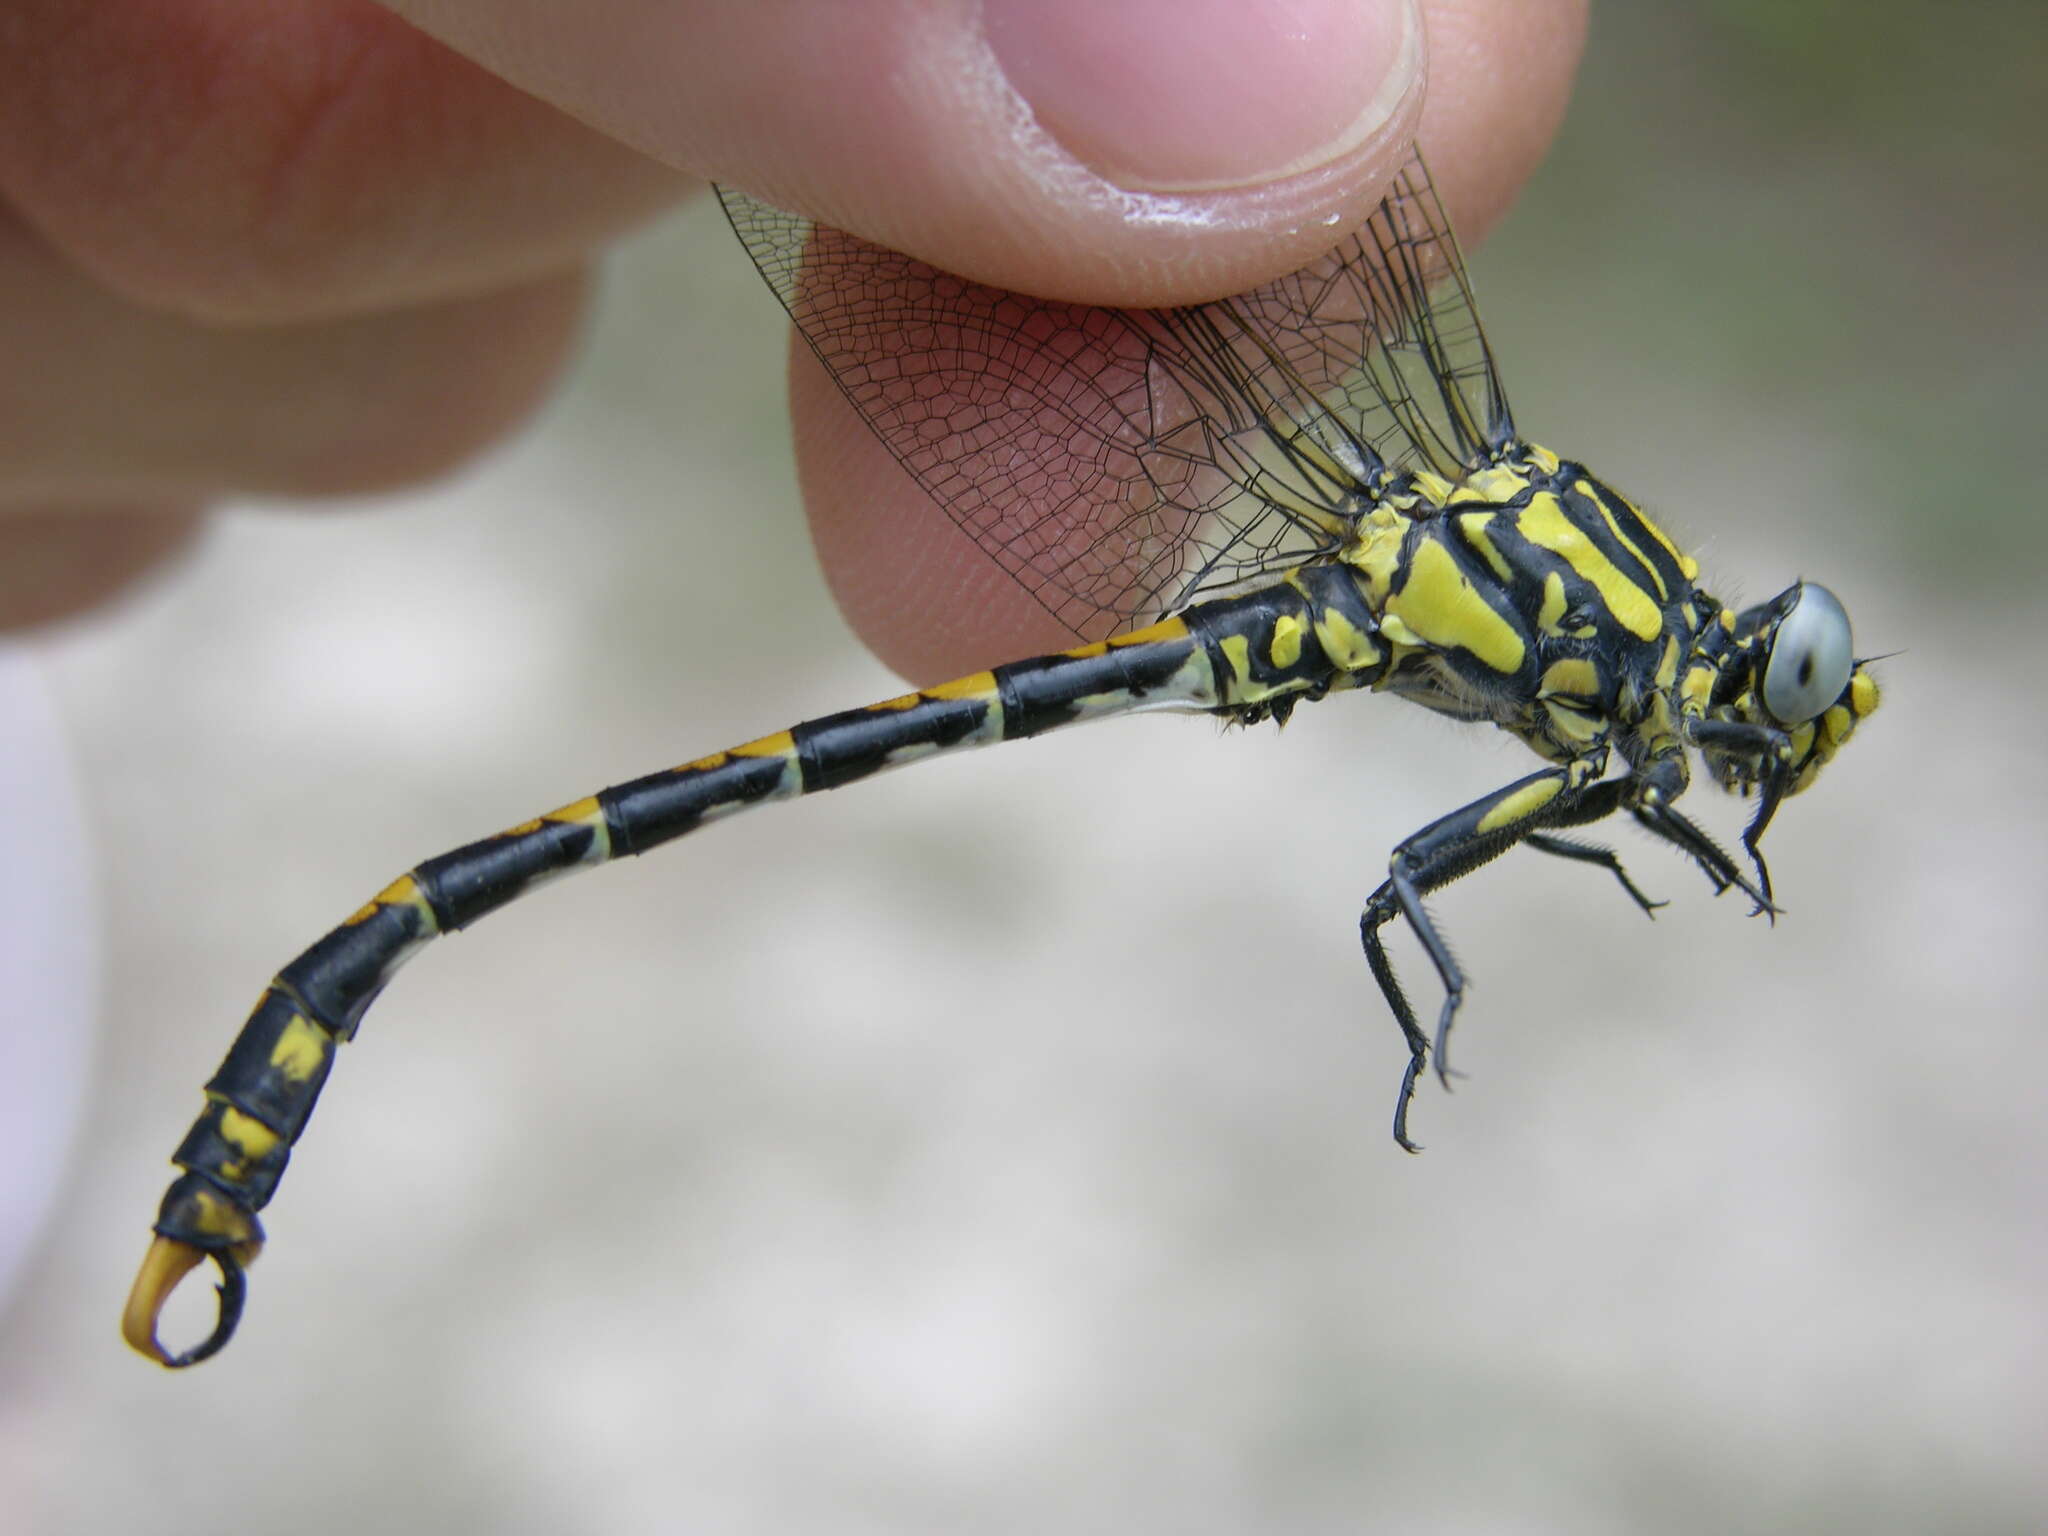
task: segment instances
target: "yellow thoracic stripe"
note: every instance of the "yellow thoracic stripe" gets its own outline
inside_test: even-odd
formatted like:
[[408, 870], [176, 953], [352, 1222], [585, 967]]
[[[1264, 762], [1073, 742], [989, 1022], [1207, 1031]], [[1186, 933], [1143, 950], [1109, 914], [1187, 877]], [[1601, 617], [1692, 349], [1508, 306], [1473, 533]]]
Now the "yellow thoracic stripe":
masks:
[[1521, 513], [1517, 526], [1527, 539], [1559, 556], [1597, 592], [1608, 610], [1623, 627], [1643, 640], [1654, 640], [1662, 629], [1662, 616], [1658, 602], [1628, 578], [1566, 515], [1561, 502], [1553, 493], [1543, 492], [1533, 496]]
[[1522, 667], [1527, 649], [1516, 629], [1496, 612], [1465, 575], [1447, 548], [1432, 539], [1416, 545], [1402, 582], [1387, 602], [1387, 613], [1421, 644], [1446, 649], [1464, 649], [1497, 673], [1512, 674]]

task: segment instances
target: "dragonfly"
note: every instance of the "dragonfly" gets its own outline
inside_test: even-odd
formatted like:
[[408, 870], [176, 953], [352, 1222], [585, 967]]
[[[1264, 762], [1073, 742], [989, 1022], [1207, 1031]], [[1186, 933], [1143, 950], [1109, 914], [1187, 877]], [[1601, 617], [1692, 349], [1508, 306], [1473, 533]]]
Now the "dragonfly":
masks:
[[[1448, 1086], [1447, 1045], [1467, 981], [1423, 898], [1519, 846], [1605, 870], [1646, 914], [1656, 909], [1611, 850], [1568, 834], [1614, 816], [1630, 821], [1772, 920], [1778, 913], [1760, 840], [1784, 800], [1806, 788], [1877, 705], [1880, 692], [1838, 597], [1809, 580], [1738, 612], [1700, 586], [1698, 565], [1644, 511], [1585, 467], [1519, 435], [1454, 236], [1422, 158], [1413, 155], [1366, 223], [1310, 267], [1225, 301], [1148, 312], [1083, 307], [994, 290], [721, 188], [732, 227], [802, 335], [852, 404], [921, 488], [1073, 635], [1076, 645], [814, 720], [602, 790], [411, 868], [276, 973], [208, 1084], [122, 1319], [127, 1342], [165, 1367], [185, 1367], [214, 1355], [236, 1332], [269, 1203], [342, 1045], [400, 966], [438, 937], [461, 930], [552, 878], [641, 854], [751, 808], [848, 785], [901, 765], [1136, 711], [1188, 711], [1249, 727], [1334, 695], [1380, 692], [1519, 738], [1543, 765], [1398, 842], [1358, 924], [1367, 965], [1407, 1045], [1392, 1134], [1410, 1152], [1409, 1109], [1429, 1065]], [[1677, 807], [1697, 759], [1720, 788], [1755, 798], [1738, 860]], [[167, 1297], [207, 1260], [220, 1272], [212, 1332], [182, 1353], [158, 1341]], [[1427, 1030], [1390, 962], [1385, 930], [1406, 921], [1443, 991]]]

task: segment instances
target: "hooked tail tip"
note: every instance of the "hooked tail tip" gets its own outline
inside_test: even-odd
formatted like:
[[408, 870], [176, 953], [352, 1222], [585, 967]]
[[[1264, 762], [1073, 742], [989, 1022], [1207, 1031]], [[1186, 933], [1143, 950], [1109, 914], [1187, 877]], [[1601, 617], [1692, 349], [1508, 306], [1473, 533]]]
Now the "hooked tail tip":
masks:
[[[208, 1251], [160, 1234], [156, 1236], [138, 1272], [122, 1316], [121, 1335], [132, 1348], [169, 1369], [182, 1369], [211, 1357], [229, 1342], [238, 1326], [246, 1296], [245, 1264], [256, 1256], [256, 1244]], [[157, 1338], [157, 1328], [165, 1303], [183, 1279], [209, 1257], [221, 1273], [221, 1282], [216, 1288], [219, 1299], [215, 1326], [208, 1336], [190, 1350], [172, 1355]]]

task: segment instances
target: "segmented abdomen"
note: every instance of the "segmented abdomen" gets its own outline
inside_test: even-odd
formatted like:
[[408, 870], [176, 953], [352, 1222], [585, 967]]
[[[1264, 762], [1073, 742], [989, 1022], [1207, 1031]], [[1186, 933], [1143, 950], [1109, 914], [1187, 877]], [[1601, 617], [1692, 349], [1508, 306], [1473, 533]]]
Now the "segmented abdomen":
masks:
[[207, 1105], [173, 1158], [185, 1172], [165, 1195], [154, 1229], [163, 1237], [208, 1252], [235, 1250], [246, 1262], [263, 1240], [256, 1213], [271, 1197], [342, 1043], [398, 968], [436, 936], [463, 928], [550, 878], [660, 846], [712, 820], [764, 803], [837, 787], [924, 757], [1029, 736], [1083, 721], [1153, 707], [1255, 715], [1293, 697], [1320, 694], [1340, 674], [1371, 681], [1387, 663], [1376, 620], [1349, 571], [1329, 566], [1305, 569], [1245, 596], [1211, 602], [1131, 635], [1009, 665], [869, 706], [817, 719], [721, 753], [616, 786], [434, 859], [400, 877], [277, 973], [206, 1089]]
[[763, 803], [845, 785], [885, 769], [946, 752], [1039, 734], [1070, 723], [1154, 706], [1206, 710], [1228, 703], [1228, 686], [1218, 689], [1216, 638], [1178, 617], [1117, 640], [1012, 664], [870, 706], [817, 719], [721, 753], [616, 786], [418, 865], [284, 967], [269, 985], [206, 1090], [207, 1105], [173, 1157], [185, 1172], [166, 1193], [154, 1230], [203, 1251], [238, 1250], [246, 1260], [263, 1240], [255, 1212], [270, 1200], [342, 1042], [352, 1036], [369, 1006], [399, 967], [434, 938], [469, 925], [550, 878], [659, 846], [710, 821]]

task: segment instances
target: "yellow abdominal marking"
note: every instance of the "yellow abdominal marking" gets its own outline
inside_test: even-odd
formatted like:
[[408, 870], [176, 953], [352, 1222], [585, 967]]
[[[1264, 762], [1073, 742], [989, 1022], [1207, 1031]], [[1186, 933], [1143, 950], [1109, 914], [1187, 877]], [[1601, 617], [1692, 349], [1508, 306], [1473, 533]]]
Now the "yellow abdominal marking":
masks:
[[1358, 627], [1343, 613], [1333, 608], [1324, 610], [1315, 625], [1316, 638], [1331, 661], [1341, 668], [1356, 671], [1378, 662], [1383, 653], [1372, 637]]
[[761, 757], [794, 755], [795, 745], [791, 734], [787, 729], [731, 749], [729, 754], [716, 754], [713, 759], [699, 760], [708, 764], [714, 764], [728, 756]]
[[279, 1139], [277, 1133], [253, 1118], [230, 1106], [224, 1106], [219, 1125], [221, 1135], [246, 1157], [259, 1158], [275, 1147]]
[[431, 912], [413, 875], [409, 873], [393, 881], [345, 920], [345, 925], [355, 925], [373, 916], [380, 907], [403, 905], [414, 907], [426, 914], [431, 928], [432, 924]]
[[1107, 649], [1187, 638], [1189, 631], [1185, 618], [1173, 616], [1127, 634], [1115, 637], [1106, 642], [1067, 654], [1084, 655], [1103, 655]]
[[211, 1237], [243, 1238], [248, 1235], [251, 1217], [230, 1202], [209, 1190], [196, 1195], [195, 1203], [200, 1213], [197, 1227], [202, 1234]]
[[246, 1176], [248, 1162], [259, 1160], [276, 1147], [280, 1138], [276, 1132], [230, 1106], [224, 1106], [218, 1124], [221, 1136], [239, 1155], [239, 1161], [223, 1165], [222, 1172], [236, 1179]]
[[1270, 648], [1270, 656], [1274, 666], [1283, 669], [1293, 667], [1299, 660], [1302, 652], [1304, 628], [1300, 620], [1292, 615], [1282, 615], [1274, 623]]
[[269, 1064], [289, 1080], [299, 1082], [310, 1080], [327, 1060], [332, 1047], [331, 1037], [303, 1014], [295, 1012], [279, 1035], [269, 1055]]
[[984, 671], [936, 685], [924, 691], [927, 697], [937, 700], [970, 700], [986, 698], [996, 692], [997, 687], [993, 672]]

